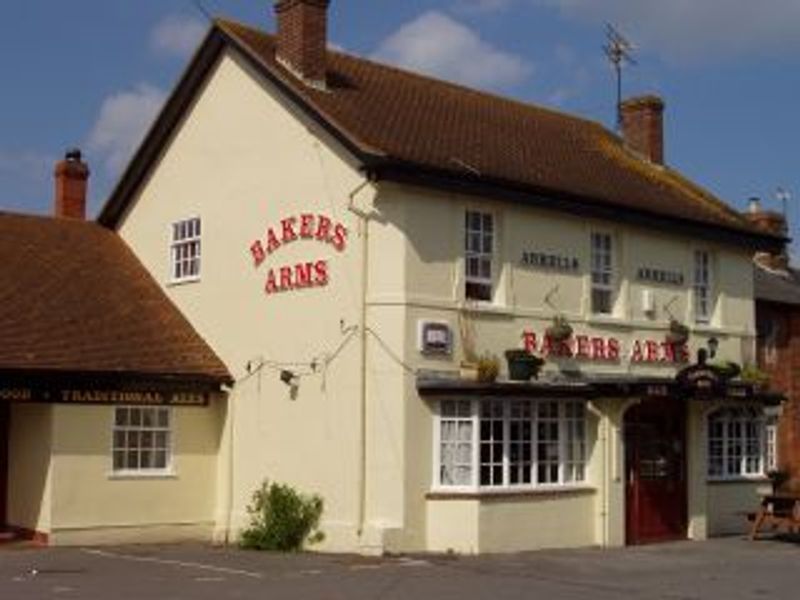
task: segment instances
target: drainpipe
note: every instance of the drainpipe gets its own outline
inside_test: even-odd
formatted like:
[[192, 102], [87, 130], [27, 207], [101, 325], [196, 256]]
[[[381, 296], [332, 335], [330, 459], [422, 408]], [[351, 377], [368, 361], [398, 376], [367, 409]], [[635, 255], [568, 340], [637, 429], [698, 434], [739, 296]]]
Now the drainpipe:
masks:
[[359, 218], [362, 232], [361, 265], [361, 294], [359, 322], [360, 344], [359, 437], [357, 534], [360, 540], [364, 532], [366, 517], [367, 489], [367, 349], [367, 307], [369, 252], [369, 221], [372, 215], [370, 211], [365, 211], [355, 206], [356, 196], [364, 189], [372, 183], [373, 178], [369, 176], [349, 193], [348, 210]]

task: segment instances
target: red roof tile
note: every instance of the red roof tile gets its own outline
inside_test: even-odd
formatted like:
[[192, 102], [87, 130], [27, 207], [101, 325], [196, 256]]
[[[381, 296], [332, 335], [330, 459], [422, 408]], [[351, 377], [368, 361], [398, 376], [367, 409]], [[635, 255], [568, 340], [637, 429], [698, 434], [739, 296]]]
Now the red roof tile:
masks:
[[209, 379], [221, 382], [231, 380], [226, 367], [170, 301], [120, 237], [97, 224], [81, 221], [0, 213], [0, 371], [29, 370], [36, 371], [112, 373]]

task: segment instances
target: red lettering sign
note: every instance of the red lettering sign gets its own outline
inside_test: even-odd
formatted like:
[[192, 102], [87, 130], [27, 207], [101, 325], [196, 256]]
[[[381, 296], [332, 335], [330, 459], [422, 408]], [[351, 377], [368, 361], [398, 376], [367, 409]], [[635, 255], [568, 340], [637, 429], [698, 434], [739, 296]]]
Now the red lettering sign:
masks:
[[[299, 240], [315, 241], [330, 245], [338, 252], [343, 252], [346, 248], [348, 240], [348, 231], [344, 224], [334, 221], [327, 216], [304, 213], [297, 216], [291, 216], [281, 219], [278, 225], [267, 227], [263, 238], [252, 242], [249, 249], [255, 267], [257, 268], [278, 249]], [[264, 290], [267, 295], [294, 290], [326, 286], [329, 281], [329, 266], [325, 259], [318, 260], [270, 268], [267, 273]]]
[[[618, 362], [622, 356], [622, 346], [619, 340], [612, 337], [608, 338], [578, 334], [565, 341], [555, 341], [546, 335], [540, 339], [535, 332], [527, 330], [522, 334], [525, 351], [543, 356], [567, 358], [573, 357], [578, 360], [600, 362]], [[629, 356], [632, 363], [684, 363], [689, 361], [689, 351], [686, 345], [675, 345], [650, 339], [640, 340], [636, 339], [631, 343]]]

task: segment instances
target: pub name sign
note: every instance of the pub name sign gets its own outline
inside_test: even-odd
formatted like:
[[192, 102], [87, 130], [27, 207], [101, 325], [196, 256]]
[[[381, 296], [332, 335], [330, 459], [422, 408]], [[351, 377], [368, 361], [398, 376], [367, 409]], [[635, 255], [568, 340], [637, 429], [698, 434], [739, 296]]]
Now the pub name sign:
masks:
[[[348, 240], [348, 229], [342, 224], [325, 215], [308, 213], [285, 217], [278, 223], [267, 227], [263, 239], [258, 239], [252, 242], [249, 249], [255, 268], [259, 267], [278, 250], [299, 241], [310, 241], [329, 246], [340, 253], [345, 251]], [[328, 286], [330, 271], [328, 261], [320, 258], [296, 263], [269, 267], [267, 271], [264, 290], [267, 295], [309, 288]]]
[[557, 357], [596, 362], [616, 362], [627, 356], [632, 363], [687, 363], [689, 359], [689, 350], [685, 344], [672, 344], [668, 342], [649, 339], [634, 339], [627, 350], [617, 338], [604, 336], [574, 335], [567, 340], [557, 341], [546, 334], [540, 336], [535, 332], [527, 330], [523, 332], [524, 347], [528, 352], [545, 357]]

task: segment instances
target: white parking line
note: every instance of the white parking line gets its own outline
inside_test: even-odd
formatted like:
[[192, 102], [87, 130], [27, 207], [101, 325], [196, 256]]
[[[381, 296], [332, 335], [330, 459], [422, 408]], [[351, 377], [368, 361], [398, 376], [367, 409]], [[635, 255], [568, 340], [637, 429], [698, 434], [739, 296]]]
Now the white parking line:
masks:
[[153, 557], [147, 557], [117, 553], [113, 552], [94, 549], [81, 549], [84, 553], [96, 556], [134, 562], [148, 563], [157, 564], [182, 568], [203, 570], [218, 573], [222, 573], [259, 579], [263, 579], [263, 574], [256, 572], [217, 566], [194, 562], [189, 562], [170, 559], [161, 559]]

